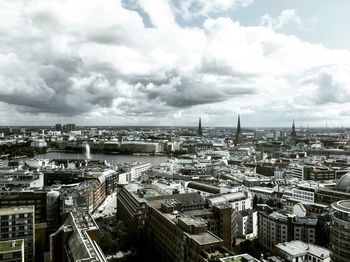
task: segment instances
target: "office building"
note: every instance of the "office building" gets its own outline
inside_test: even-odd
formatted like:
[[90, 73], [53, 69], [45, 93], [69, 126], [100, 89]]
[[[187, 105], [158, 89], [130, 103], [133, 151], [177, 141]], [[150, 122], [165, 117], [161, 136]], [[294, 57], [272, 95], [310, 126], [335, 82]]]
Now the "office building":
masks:
[[244, 210], [237, 213], [237, 219], [238, 237], [246, 239], [252, 239], [256, 237], [257, 237], [258, 229], [258, 212], [251, 209], [249, 210]]
[[5, 262], [24, 262], [24, 241], [23, 239], [19, 239], [17, 240], [0, 241], [0, 261]]
[[258, 238], [260, 243], [266, 248], [270, 250], [274, 248], [275, 244], [286, 242], [294, 240], [300, 240], [309, 243], [315, 243], [317, 218], [309, 218], [305, 217], [301, 218], [296, 216], [282, 213], [266, 211], [258, 211]]
[[98, 226], [92, 218], [89, 213], [78, 210], [78, 211], [69, 213], [63, 224], [54, 234], [50, 235], [50, 262], [57, 262], [84, 261], [95, 262], [108, 262], [99, 246], [100, 239]]
[[206, 220], [185, 215], [181, 211], [181, 202], [175, 199], [150, 200], [146, 205], [146, 213], [147, 217], [146, 222], [146, 233], [147, 241], [161, 261], [207, 261], [203, 255], [205, 252], [210, 253], [223, 244], [223, 240], [212, 233], [208, 231], [208, 226]]
[[332, 254], [332, 261], [337, 262], [348, 262], [350, 258], [350, 200], [343, 200], [332, 204], [331, 223], [330, 239], [330, 243]]
[[346, 199], [350, 199], [350, 173], [347, 173], [340, 178], [335, 186], [321, 187], [317, 189], [315, 196], [315, 202], [318, 203], [322, 204], [329, 205], [335, 202]]
[[44, 174], [40, 172], [20, 171], [14, 171], [16, 172], [11, 172], [2, 174], [0, 177], [0, 190], [12, 190], [28, 188], [42, 188], [44, 185]]
[[0, 242], [4, 241], [13, 240], [23, 239], [24, 243], [24, 255], [25, 261], [34, 261], [35, 253], [35, 225], [34, 206], [23, 206], [19, 207], [0, 208], [0, 223], [1, 227], [0, 236]]

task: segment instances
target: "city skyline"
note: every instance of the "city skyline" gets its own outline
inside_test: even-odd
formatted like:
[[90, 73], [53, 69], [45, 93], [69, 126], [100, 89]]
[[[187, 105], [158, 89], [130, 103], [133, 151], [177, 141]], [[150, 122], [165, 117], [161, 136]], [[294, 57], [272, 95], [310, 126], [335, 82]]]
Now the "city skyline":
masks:
[[246, 0], [181, 1], [173, 0], [140, 1], [134, 0], [107, 0], [102, 4], [98, 0], [51, 1], [5, 0], [0, 3], [2, 22], [0, 26], [0, 126], [24, 126], [53, 125], [57, 123], [75, 123], [80, 126], [197, 126], [197, 117], [201, 117], [203, 128], [218, 126], [235, 127], [237, 114], [242, 115], [242, 127], [291, 127], [292, 119], [296, 120], [296, 126], [325, 127], [350, 127], [350, 51], [346, 23], [350, 21], [345, 11], [350, 7], [349, 1], [290, 1], [286, 3], [273, 0], [262, 1]]

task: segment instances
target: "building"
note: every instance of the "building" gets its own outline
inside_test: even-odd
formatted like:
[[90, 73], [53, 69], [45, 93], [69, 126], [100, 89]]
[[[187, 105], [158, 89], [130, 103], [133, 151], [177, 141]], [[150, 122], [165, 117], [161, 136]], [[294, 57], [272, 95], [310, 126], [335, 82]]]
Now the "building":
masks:
[[131, 183], [121, 187], [118, 193], [117, 202], [117, 218], [123, 221], [125, 225], [133, 231], [138, 233], [142, 231], [144, 226], [145, 212], [145, 205], [148, 198], [167, 195], [168, 193], [155, 185], [149, 184], [142, 185], [138, 183]]
[[315, 202], [318, 203], [322, 204], [329, 205], [335, 202], [346, 199], [350, 199], [350, 173], [347, 173], [340, 178], [335, 186], [321, 187], [317, 189], [315, 196]]
[[161, 188], [159, 183], [153, 184], [130, 183], [120, 188], [117, 199], [117, 217], [123, 221], [128, 227], [136, 233], [143, 233], [148, 219], [145, 210], [148, 201], [159, 200], [176, 199], [181, 205], [183, 214], [193, 217], [203, 219], [207, 222], [209, 231], [223, 239], [223, 244], [227, 249], [231, 249], [235, 245], [235, 241], [237, 236], [237, 230], [236, 213], [231, 204], [225, 201], [212, 203], [209, 207], [208, 204], [201, 195], [197, 193], [175, 194], [178, 190], [170, 185], [165, 185]]
[[235, 192], [223, 194], [219, 194], [211, 196], [206, 199], [208, 203], [209, 206], [217, 206], [221, 205], [228, 204], [237, 212], [249, 209], [253, 208], [252, 207], [252, 201], [251, 194], [247, 192], [239, 191]]
[[182, 207], [181, 202], [175, 199], [150, 200], [146, 205], [146, 235], [148, 243], [160, 260], [165, 261], [207, 261], [205, 256], [203, 256], [205, 252], [210, 253], [223, 244], [223, 240], [212, 233], [208, 231], [208, 225], [205, 219], [188, 216], [181, 213]]
[[1, 227], [0, 236], [0, 242], [4, 241], [13, 240], [23, 239], [24, 243], [24, 255], [25, 261], [34, 261], [35, 253], [35, 223], [34, 206], [23, 206], [19, 207], [0, 208], [0, 223]]
[[258, 212], [250, 209], [251, 210], [244, 210], [237, 213], [237, 215], [238, 237], [246, 239], [252, 239], [256, 237], [257, 237], [258, 231]]
[[50, 261], [53, 262], [87, 261], [92, 262], [108, 262], [99, 246], [100, 239], [98, 226], [88, 212], [84, 212], [80, 210], [76, 212], [70, 212], [62, 225], [54, 234], [50, 235]]
[[68, 133], [72, 131], [75, 131], [76, 129], [76, 125], [74, 124], [65, 124], [67, 125], [63, 125], [63, 131], [67, 132]]
[[188, 183], [187, 184], [186, 191], [189, 193], [200, 193], [203, 197], [207, 197], [212, 195], [219, 194], [220, 192], [220, 187], [212, 185], [201, 183], [192, 181]]
[[276, 247], [278, 250], [279, 256], [283, 258], [287, 262], [331, 262], [331, 253], [328, 249], [312, 244], [301, 241], [291, 241], [277, 244]]
[[187, 211], [183, 211], [183, 214], [188, 215], [192, 217], [204, 219], [207, 223], [209, 231], [222, 239], [223, 241], [222, 245], [230, 251], [235, 245], [237, 236], [237, 213], [230, 204], [222, 204], [217, 206], [197, 208]]
[[149, 163], [135, 163], [130, 165], [126, 164], [121, 166], [120, 169], [121, 172], [124, 172], [124, 174], [119, 174], [119, 182], [125, 182], [125, 181], [129, 182], [133, 181], [138, 178], [142, 175], [144, 174], [152, 168], [152, 165]]
[[302, 185], [292, 189], [292, 198], [296, 200], [301, 202], [314, 203], [315, 201], [315, 196], [316, 188], [314, 187]]
[[62, 131], [62, 124], [56, 124], [55, 127], [55, 131]]
[[12, 190], [16, 189], [33, 188], [42, 188], [44, 185], [44, 174], [40, 172], [20, 171], [14, 171], [16, 172], [11, 172], [2, 174], [0, 177], [0, 190]]
[[258, 198], [266, 202], [266, 201], [270, 199], [274, 199], [276, 194], [275, 195], [275, 191], [271, 188], [265, 187], [256, 186], [249, 188], [249, 189], [253, 196], [254, 198], [255, 196]]
[[349, 261], [350, 257], [350, 200], [343, 200], [332, 204], [331, 222], [330, 239], [330, 243], [332, 254], [332, 261], [337, 262], [345, 262]]
[[133, 141], [132, 141], [123, 141], [119, 146], [119, 150], [120, 152], [133, 153], [138, 153], [155, 154], [160, 153], [164, 151], [162, 146], [160, 143], [156, 142]]
[[38, 148], [42, 148], [47, 147], [47, 142], [45, 140], [41, 139], [37, 139], [37, 140], [32, 141], [30, 145], [31, 147]]
[[301, 218], [293, 215], [275, 212], [259, 211], [258, 214], [258, 238], [260, 243], [266, 248], [270, 250], [274, 248], [275, 244], [286, 242], [294, 240], [300, 240], [309, 243], [315, 243], [317, 218], [307, 218], [305, 217]]
[[16, 240], [0, 241], [0, 261], [5, 262], [24, 262], [24, 241], [23, 239], [20, 239]]
[[292, 178], [297, 178], [301, 180], [305, 180], [305, 166], [297, 163], [290, 163], [286, 171], [286, 176]]
[[0, 191], [0, 208], [7, 208], [24, 206], [31, 205], [35, 205], [35, 223], [41, 223], [46, 222], [47, 195], [47, 191], [43, 190], [13, 190], [11, 191]]

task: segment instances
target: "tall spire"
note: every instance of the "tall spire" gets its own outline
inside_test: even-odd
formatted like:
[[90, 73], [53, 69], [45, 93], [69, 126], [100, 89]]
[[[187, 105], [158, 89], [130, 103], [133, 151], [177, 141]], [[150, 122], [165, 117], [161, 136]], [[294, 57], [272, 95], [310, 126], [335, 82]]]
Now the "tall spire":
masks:
[[297, 134], [296, 135], [295, 124], [294, 120], [293, 118], [292, 129], [291, 136], [292, 138], [296, 138]]
[[202, 136], [203, 135], [201, 121], [201, 117], [199, 117], [199, 121], [197, 134], [198, 136]]
[[238, 115], [237, 127], [236, 131], [236, 135], [235, 140], [236, 144], [239, 144], [241, 142], [242, 138], [241, 126], [240, 119], [240, 115]]

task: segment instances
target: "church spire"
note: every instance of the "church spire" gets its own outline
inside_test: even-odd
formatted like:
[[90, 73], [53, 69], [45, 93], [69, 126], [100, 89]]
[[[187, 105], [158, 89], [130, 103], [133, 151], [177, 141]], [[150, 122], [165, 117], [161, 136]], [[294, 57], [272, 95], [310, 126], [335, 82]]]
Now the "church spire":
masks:
[[238, 115], [237, 127], [236, 131], [236, 135], [235, 140], [236, 144], [237, 144], [241, 143], [242, 137], [241, 126], [240, 119], [240, 115]]
[[293, 118], [292, 129], [291, 136], [292, 138], [296, 138], [297, 134], [296, 135], [295, 124], [294, 120]]
[[197, 134], [198, 136], [202, 136], [203, 134], [202, 130], [201, 117], [199, 117], [199, 121]]

